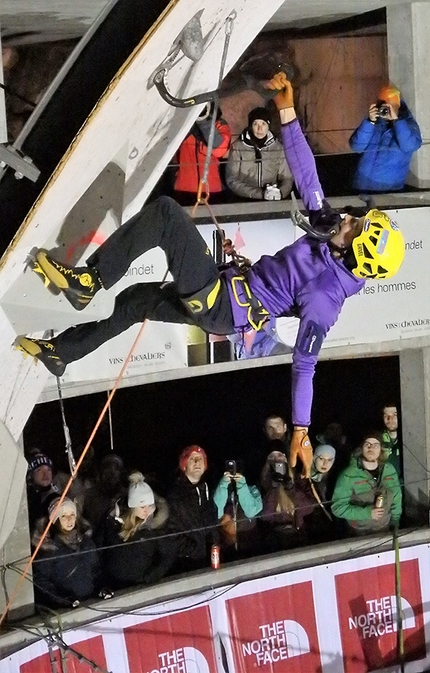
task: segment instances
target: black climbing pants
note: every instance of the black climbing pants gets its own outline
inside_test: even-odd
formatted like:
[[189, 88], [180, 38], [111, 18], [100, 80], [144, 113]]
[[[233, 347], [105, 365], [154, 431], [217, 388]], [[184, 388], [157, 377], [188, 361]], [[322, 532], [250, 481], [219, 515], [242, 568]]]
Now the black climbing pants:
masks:
[[172, 198], [161, 196], [139, 212], [113, 233], [95, 252], [87, 261], [88, 266], [96, 268], [105, 290], [111, 288], [127, 271], [133, 261], [149, 249], [160, 246], [166, 254], [168, 267], [174, 279], [174, 283], [141, 283], [130, 286], [117, 296], [113, 313], [108, 319], [78, 325], [70, 328], [54, 339], [59, 358], [66, 364], [83, 357], [133, 325], [146, 319], [165, 322], [195, 324], [210, 333], [227, 334], [235, 332], [229, 296], [225, 283], [221, 282], [220, 288], [212, 307], [199, 313], [194, 313], [186, 307], [186, 301], [204, 289], [213, 287], [219, 278], [219, 272], [207, 246], [190, 217]]

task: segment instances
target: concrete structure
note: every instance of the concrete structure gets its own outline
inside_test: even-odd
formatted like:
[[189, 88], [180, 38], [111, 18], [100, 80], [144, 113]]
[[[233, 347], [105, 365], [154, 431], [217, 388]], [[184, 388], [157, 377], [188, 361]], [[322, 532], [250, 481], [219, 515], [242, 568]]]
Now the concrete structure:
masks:
[[[267, 28], [282, 28], [332, 20], [388, 5], [388, 41], [390, 77], [401, 89], [420, 121], [424, 139], [430, 130], [430, 105], [425, 105], [428, 99], [427, 82], [424, 78], [428, 68], [425, 28], [430, 17], [430, 6], [424, 3], [381, 2], [377, 0], [338, 2], [334, 0], [322, 0], [304, 4], [296, 0], [286, 3], [270, 21]], [[428, 511], [428, 480], [423, 487], [423, 470], [428, 470], [430, 465], [428, 446], [430, 421], [429, 411], [430, 344], [427, 339], [417, 339], [402, 343], [378, 344], [378, 348], [350, 347], [340, 348], [324, 357], [354, 357], [379, 353], [400, 352], [404, 441], [407, 448], [405, 474], [407, 482], [411, 483], [411, 505], [420, 503], [420, 512], [426, 516]], [[15, 2], [10, 0], [3, 3], [1, 16], [4, 35], [11, 43], [30, 38], [36, 40], [56, 39], [81, 35], [104, 5], [104, 2], [56, 3], [55, 15], [50, 9], [51, 4], [22, 1], [18, 9]], [[10, 399], [16, 402], [18, 395], [24, 395], [30, 408], [38, 400], [51, 399], [52, 392], [45, 392], [39, 399], [45, 377], [43, 372], [29, 375], [29, 366], [16, 368], [18, 361], [16, 356], [10, 356], [9, 349], [12, 334], [7, 333], [5, 340], [5, 363], [12, 362], [14, 366], [9, 367]], [[3, 566], [28, 553], [28, 534], [25, 506], [21, 500], [14, 536], [3, 550]], [[413, 161], [412, 170], [417, 186], [430, 186], [427, 148]], [[8, 403], [2, 411], [2, 417], [15, 436], [19, 436], [28, 412], [19, 411], [21, 405], [16, 404], [17, 414], [22, 413], [18, 421]], [[210, 369], [199, 368], [179, 372], [180, 377], [222, 371], [224, 365], [214, 365]], [[20, 251], [15, 254], [16, 277], [21, 274], [24, 250], [31, 247], [26, 240]], [[31, 604], [31, 591], [27, 585], [16, 604], [17, 608]], [[191, 115], [178, 130], [174, 141], [178, 142], [192, 122]], [[274, 358], [270, 361], [240, 363], [241, 367], [280, 363], [280, 358]], [[411, 203], [411, 197], [402, 195], [388, 199], [391, 206], [396, 198], [398, 203]], [[148, 600], [160, 599], [160, 588], [149, 589]], [[9, 569], [7, 576], [8, 589], [15, 584], [15, 574]], [[417, 197], [417, 206], [430, 202], [428, 193]], [[301, 563], [309, 564], [316, 560], [310, 553], [301, 557]], [[352, 202], [350, 198], [331, 202], [335, 208]], [[197, 89], [206, 81], [203, 75], [194, 81]], [[161, 380], [166, 374], [149, 376], [146, 380]], [[334, 545], [329, 552], [340, 553], [341, 547]], [[380, 197], [378, 203], [382, 207], [389, 197]], [[355, 548], [351, 543], [346, 543], [352, 554]], [[0, 600], [0, 609], [5, 602], [3, 594]], [[39, 244], [45, 240], [39, 232]], [[6, 320], [3, 327], [11, 332]], [[244, 572], [249, 574], [250, 568], [244, 566]], [[164, 43], [160, 58], [165, 56]], [[135, 600], [144, 600], [140, 593]], [[90, 392], [82, 387], [80, 393]], [[37, 6], [37, 27], [35, 31], [36, 11]], [[243, 204], [244, 210], [252, 204]], [[58, 199], [64, 196], [59, 190]], [[91, 383], [91, 392], [96, 389]]]
[[430, 4], [426, 2], [415, 2], [392, 6], [387, 6], [387, 30], [389, 78], [401, 91], [404, 98], [412, 110], [419, 123], [423, 139], [423, 145], [419, 152], [414, 155], [411, 163], [408, 183], [420, 188], [430, 188], [430, 148], [428, 139], [430, 138], [430, 115], [428, 74], [430, 70], [430, 56], [428, 46], [428, 27], [430, 23]]

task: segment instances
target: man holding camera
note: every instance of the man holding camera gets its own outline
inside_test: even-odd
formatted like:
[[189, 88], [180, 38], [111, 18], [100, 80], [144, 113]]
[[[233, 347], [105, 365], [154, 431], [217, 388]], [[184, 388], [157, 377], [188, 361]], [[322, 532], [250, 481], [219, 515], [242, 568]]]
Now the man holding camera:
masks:
[[377, 101], [370, 106], [367, 117], [353, 133], [349, 141], [350, 146], [353, 151], [362, 152], [353, 181], [353, 188], [359, 192], [373, 193], [398, 191], [403, 189], [407, 175], [412, 154], [421, 147], [422, 141], [419, 127], [411, 112], [400, 95], [400, 91], [393, 86], [385, 86], [379, 92]]

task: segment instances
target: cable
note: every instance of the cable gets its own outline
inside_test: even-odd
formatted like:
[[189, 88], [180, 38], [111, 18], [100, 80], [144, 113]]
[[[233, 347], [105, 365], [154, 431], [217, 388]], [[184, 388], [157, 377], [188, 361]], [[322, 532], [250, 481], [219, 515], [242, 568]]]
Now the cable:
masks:
[[18, 582], [7, 603], [0, 618], [0, 628], [11, 606], [17, 595], [21, 585], [33, 562], [62, 504], [82, 463], [96, 433], [105, 415], [110, 402], [114, 395], [124, 374], [135, 348], [146, 325], [146, 319], [142, 324], [122, 367], [109, 396], [95, 425], [76, 465], [75, 473], [71, 475], [60, 498], [34, 551], [26, 566], [23, 576]]
[[[219, 523], [211, 525], [191, 528], [182, 530], [178, 530], [158, 535], [156, 539], [159, 540], [171, 538], [173, 539], [195, 533], [209, 533], [219, 528]], [[143, 544], [147, 542], [153, 542], [154, 538], [152, 537], [123, 542], [97, 547], [97, 552], [101, 552], [123, 547], [124, 544], [131, 545]], [[94, 553], [94, 548], [89, 550], [75, 551], [69, 554], [64, 554], [55, 556], [56, 559], [64, 558], [68, 558], [79, 555]], [[261, 520], [265, 522], [270, 522], [270, 517], [274, 517], [278, 514], [276, 512], [272, 514], [259, 514], [251, 518], [256, 521]], [[401, 485], [402, 490], [409, 486], [419, 484], [430, 481], [430, 477], [418, 480]], [[28, 557], [10, 563], [3, 567], [17, 569], [18, 564], [26, 561]], [[52, 561], [52, 557], [42, 558], [33, 559], [33, 565]], [[334, 500], [325, 500], [321, 500], [321, 504], [325, 506], [330, 506]], [[303, 507], [299, 506], [294, 509], [297, 513], [302, 509], [308, 510], [310, 505], [304, 505]], [[321, 507], [320, 503], [315, 500], [314, 509]], [[348, 502], [351, 496], [346, 496], [344, 501]], [[422, 529], [420, 525], [416, 530]], [[342, 502], [342, 498], [336, 502]]]

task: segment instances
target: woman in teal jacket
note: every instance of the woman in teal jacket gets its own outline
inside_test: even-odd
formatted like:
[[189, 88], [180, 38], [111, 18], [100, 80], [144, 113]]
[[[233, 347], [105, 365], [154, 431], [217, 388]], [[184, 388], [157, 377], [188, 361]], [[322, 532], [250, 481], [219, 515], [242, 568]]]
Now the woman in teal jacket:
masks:
[[370, 105], [368, 118], [363, 121], [351, 136], [349, 143], [353, 151], [362, 152], [353, 181], [353, 188], [361, 192], [385, 192], [401, 190], [404, 186], [412, 154], [421, 147], [422, 141], [419, 127], [411, 112], [404, 101], [400, 97], [400, 92], [393, 87], [384, 87], [379, 93], [377, 102]]
[[395, 469], [391, 464], [386, 462], [385, 453], [382, 448], [382, 438], [378, 432], [373, 432], [366, 435], [356, 453], [351, 460], [350, 464], [338, 477], [333, 495], [332, 506], [332, 512], [336, 517], [346, 520], [349, 532], [355, 535], [363, 535], [375, 532], [382, 532], [398, 526], [402, 510], [402, 495], [400, 483]]
[[263, 506], [261, 494], [256, 486], [248, 485], [242, 473], [236, 470], [235, 461], [229, 461], [232, 467], [225, 471], [215, 490], [213, 497], [218, 510], [221, 528], [221, 538], [223, 545], [223, 560], [240, 556], [244, 557], [258, 553], [259, 549], [259, 538], [257, 530], [257, 516], [262, 510]]

